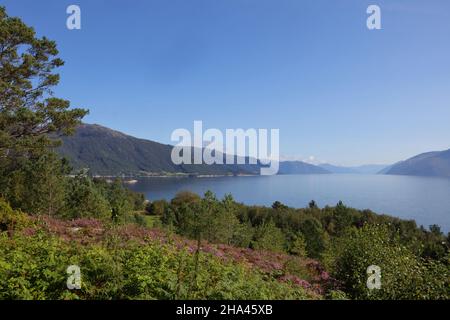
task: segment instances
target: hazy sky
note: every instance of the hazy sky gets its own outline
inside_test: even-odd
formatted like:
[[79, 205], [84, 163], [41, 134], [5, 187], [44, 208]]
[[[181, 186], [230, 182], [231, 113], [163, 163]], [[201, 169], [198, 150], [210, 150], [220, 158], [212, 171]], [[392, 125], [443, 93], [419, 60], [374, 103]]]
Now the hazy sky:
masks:
[[[327, 0], [160, 0], [156, 1], [80, 0], [75, 1], [0, 0], [11, 16], [19, 16], [39, 33], [57, 41], [61, 56], [67, 63], [60, 71], [62, 80], [55, 94], [72, 101], [73, 106], [90, 108], [90, 114], [85, 120], [90, 123], [98, 123], [138, 137], [169, 143], [172, 131], [177, 128], [192, 129], [194, 120], [202, 120], [206, 128], [280, 128], [280, 152], [284, 157], [302, 159], [312, 156], [319, 160], [342, 165], [395, 162], [422, 152], [450, 148], [450, 0], [401, 1]], [[82, 30], [66, 29], [66, 7], [74, 3], [81, 7]], [[382, 30], [368, 30], [366, 26], [368, 4], [379, 4], [382, 14]]]

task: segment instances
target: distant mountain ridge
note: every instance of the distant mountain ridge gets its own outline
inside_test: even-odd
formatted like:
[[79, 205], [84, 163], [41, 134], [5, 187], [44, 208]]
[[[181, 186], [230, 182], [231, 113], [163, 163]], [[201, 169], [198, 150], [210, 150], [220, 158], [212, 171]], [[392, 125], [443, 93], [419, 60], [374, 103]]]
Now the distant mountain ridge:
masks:
[[[248, 157], [246, 164], [218, 164], [208, 165], [204, 164], [196, 165], [175, 165], [171, 159], [171, 153], [173, 146], [130, 136], [118, 131], [107, 128], [97, 124], [81, 124], [73, 136], [63, 137], [63, 145], [57, 149], [60, 154], [69, 158], [74, 169], [89, 168], [91, 174], [105, 176], [118, 176], [122, 175], [131, 176], [176, 175], [191, 175], [195, 176], [210, 175], [260, 175], [261, 164], [248, 164]], [[331, 173], [321, 168], [299, 161], [281, 162], [279, 174]]]
[[377, 174], [381, 171], [385, 169], [388, 165], [379, 165], [373, 164], [357, 166], [348, 167], [342, 166], [338, 166], [330, 164], [324, 163], [326, 164], [320, 164], [319, 167], [336, 174]]
[[330, 174], [331, 172], [325, 169], [318, 166], [307, 163], [300, 161], [282, 161], [279, 165], [279, 169], [278, 174], [286, 175], [287, 174]]
[[326, 163], [324, 164], [319, 164], [318, 166], [324, 169], [333, 173], [340, 174], [354, 174], [358, 173], [357, 171], [352, 168], [348, 167], [338, 166]]
[[[115, 176], [189, 175], [197, 176], [210, 175], [260, 175], [261, 164], [248, 164], [248, 158], [246, 164], [180, 165], [174, 164], [171, 159], [171, 153], [173, 146], [131, 136], [115, 130], [96, 124], [82, 124], [77, 129], [74, 135], [69, 137], [63, 137], [63, 145], [57, 150], [60, 154], [69, 158], [74, 169], [89, 168], [92, 175]], [[362, 173], [398, 175], [434, 176], [450, 177], [450, 149], [448, 150], [423, 153], [390, 166], [376, 165], [367, 165], [355, 167], [342, 167], [329, 164], [314, 165], [300, 161], [283, 161], [279, 163], [279, 174], [319, 174], [342, 173]]]
[[403, 161], [397, 163], [387, 170], [384, 174], [395, 175], [402, 175], [425, 176], [431, 176], [450, 177], [450, 149], [443, 151], [436, 151], [424, 153], [418, 155]]

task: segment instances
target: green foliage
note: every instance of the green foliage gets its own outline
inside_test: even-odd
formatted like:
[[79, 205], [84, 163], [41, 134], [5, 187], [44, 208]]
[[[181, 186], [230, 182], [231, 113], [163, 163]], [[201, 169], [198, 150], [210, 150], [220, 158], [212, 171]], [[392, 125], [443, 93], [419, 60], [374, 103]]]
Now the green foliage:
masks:
[[144, 218], [146, 222], [145, 225], [149, 228], [162, 228], [162, 225], [160, 216], [150, 216], [144, 215], [143, 218]]
[[256, 228], [254, 238], [252, 242], [252, 247], [256, 249], [268, 250], [282, 252], [285, 246], [285, 238], [283, 232], [278, 228], [275, 225], [272, 221], [262, 224]]
[[124, 188], [123, 184], [122, 186], [125, 190], [125, 195], [128, 199], [129, 203], [130, 203], [133, 210], [136, 211], [144, 211], [145, 209], [145, 199], [146, 201], [144, 194], [142, 193], [135, 192], [128, 189]]
[[14, 241], [8, 238], [5, 233], [0, 233], [1, 256], [0, 261], [0, 299], [58, 299], [60, 293], [64, 288], [66, 276], [65, 269], [69, 264], [68, 259], [68, 255], [56, 240], [47, 238], [40, 234], [32, 237], [14, 237]]
[[8, 16], [4, 7], [0, 7], [0, 54], [1, 58], [0, 67], [0, 128], [0, 151], [8, 158], [14, 158], [32, 153], [49, 145], [53, 145], [47, 134], [60, 132], [69, 133], [87, 112], [81, 109], [69, 109], [70, 102], [51, 96], [53, 86], [57, 85], [59, 81], [59, 75], [53, 71], [64, 64], [62, 60], [56, 57], [58, 53], [55, 42], [45, 38], [37, 38], [34, 29], [27, 26], [18, 18], [13, 18]]
[[148, 214], [153, 215], [162, 216], [168, 208], [169, 206], [168, 202], [165, 200], [154, 200], [156, 201], [148, 202], [145, 209]]
[[175, 207], [177, 207], [187, 205], [191, 205], [198, 204], [201, 200], [201, 198], [196, 194], [192, 192], [187, 191], [183, 191], [178, 193], [177, 193], [173, 199], [171, 201], [171, 205]]
[[85, 173], [81, 173], [76, 176], [67, 179], [67, 187], [65, 191], [66, 197], [65, 204], [66, 202], [65, 211], [60, 215], [69, 218], [92, 217], [105, 220], [112, 219], [115, 223], [135, 222], [145, 226], [145, 220], [140, 214], [144, 207], [144, 196], [139, 193], [135, 193], [125, 188], [120, 180], [116, 179], [112, 183], [102, 179], [92, 179]]
[[290, 253], [297, 256], [302, 257], [306, 257], [308, 256], [306, 247], [307, 247], [305, 239], [303, 235], [301, 234], [299, 234], [295, 236], [295, 239], [293, 239], [292, 244], [289, 250]]
[[[351, 298], [364, 299], [424, 299], [445, 298], [449, 296], [448, 272], [449, 268], [447, 239], [436, 226], [432, 226], [429, 231], [417, 227], [413, 221], [405, 221], [387, 216], [377, 215], [368, 210], [360, 211], [347, 207], [340, 201], [336, 207], [318, 208], [313, 202], [308, 209], [297, 209], [289, 208], [277, 203], [270, 208], [245, 206], [235, 203], [230, 197], [219, 202], [212, 193], [207, 193], [203, 199], [191, 194], [185, 194], [167, 207], [162, 217], [162, 224], [173, 226], [177, 233], [193, 238], [201, 234], [202, 238], [214, 242], [228, 243], [238, 246], [289, 253], [295, 255], [320, 259], [337, 280], [344, 285], [345, 296], [339, 291], [329, 295], [331, 299]], [[367, 290], [367, 267], [371, 265], [379, 265], [383, 271], [383, 285], [381, 290]], [[284, 267], [290, 273], [303, 277], [307, 274], [303, 266], [288, 263]], [[230, 241], [230, 229], [234, 230]], [[232, 215], [236, 217], [238, 221], [233, 220]]]
[[[392, 237], [387, 226], [366, 225], [359, 229], [352, 229], [335, 245], [336, 255], [334, 275], [343, 282], [347, 294], [356, 299], [449, 299], [449, 267], [437, 261], [427, 262], [415, 256], [411, 251], [401, 244], [398, 237]], [[381, 267], [381, 289], [368, 289], [366, 284], [368, 277], [367, 268], [372, 265]]]
[[132, 212], [134, 208], [134, 201], [128, 197], [129, 193], [127, 191], [123, 186], [119, 179], [115, 179], [109, 186], [109, 187], [104, 189], [104, 194], [110, 205], [112, 214], [113, 221], [117, 222], [121, 222], [126, 221], [130, 212]]
[[66, 175], [70, 172], [70, 167], [65, 159], [59, 159], [54, 153], [46, 153], [34, 159], [29, 159], [23, 160], [21, 168], [10, 173], [11, 179], [8, 186], [9, 201], [16, 207], [28, 212], [32, 212], [35, 214], [60, 215], [64, 211], [67, 183]]
[[283, 210], [288, 209], [288, 207], [280, 202], [281, 201], [276, 201], [272, 204], [272, 208], [275, 210]]
[[209, 241], [229, 244], [247, 242], [238, 234], [242, 229], [235, 213], [235, 203], [231, 196], [227, 196], [221, 201], [217, 200], [214, 194], [210, 192], [206, 192], [203, 199], [195, 194], [187, 192], [178, 193], [171, 202], [170, 206], [166, 206], [162, 218], [162, 222], [167, 225], [172, 225], [178, 233], [196, 239], [204, 239]]
[[6, 231], [10, 233], [15, 230], [27, 226], [27, 221], [26, 217], [21, 211], [13, 210], [9, 204], [4, 199], [0, 198], [0, 232], [4, 232]]
[[236, 225], [233, 231], [233, 235], [230, 244], [234, 246], [248, 248], [251, 246], [253, 238], [254, 238], [255, 228], [253, 228], [249, 222], [245, 223], [240, 223]]
[[59, 81], [59, 75], [55, 73], [55, 69], [63, 65], [63, 61], [57, 57], [56, 43], [44, 37], [38, 39], [33, 28], [27, 26], [18, 18], [9, 17], [4, 7], [0, 7], [0, 173], [0, 195], [10, 202], [14, 208], [18, 208], [38, 214], [43, 213], [52, 215], [59, 214], [64, 206], [64, 176], [67, 172], [67, 165], [52, 154], [50, 149], [60, 144], [57, 136], [71, 134], [87, 111], [82, 109], [70, 109], [70, 102], [53, 96], [52, 89]]
[[301, 244], [295, 243], [299, 234], [303, 239], [308, 257], [324, 259], [334, 258], [327, 248], [350, 228], [355, 227], [359, 228], [365, 224], [383, 224], [388, 225], [390, 237], [398, 234], [400, 243], [412, 251], [415, 255], [436, 260], [442, 260], [449, 251], [448, 239], [435, 227], [433, 232], [418, 228], [413, 221], [406, 221], [383, 215], [378, 215], [368, 210], [361, 211], [347, 207], [341, 201], [334, 207], [318, 208], [314, 202], [310, 203], [310, 207], [305, 209], [296, 209], [287, 207], [279, 203], [275, 203], [272, 208], [253, 206], [247, 206], [237, 203], [229, 196], [221, 201], [210, 195], [202, 200], [198, 195], [186, 192], [177, 195], [169, 204], [164, 204], [164, 212], [161, 218], [162, 223], [182, 235], [194, 238], [201, 233], [202, 238], [214, 242], [227, 243], [244, 247], [269, 247], [265, 244], [257, 244], [258, 241], [264, 242], [264, 225], [271, 221], [274, 227], [278, 228], [285, 238], [282, 242], [279, 231], [274, 246], [279, 250], [283, 250], [293, 254], [292, 248]]
[[337, 290], [334, 290], [330, 291], [326, 298], [330, 300], [348, 300], [348, 298], [344, 291]]
[[325, 246], [324, 233], [322, 225], [319, 220], [313, 217], [307, 217], [302, 223], [300, 227], [301, 232], [304, 236], [306, 243], [306, 250], [311, 257], [318, 258], [324, 250]]
[[[229, 299], [304, 298], [308, 297], [302, 289], [289, 283], [282, 284], [272, 278], [281, 272], [296, 276], [307, 281], [314, 281], [308, 268], [293, 257], [285, 262], [279, 272], [264, 276], [241, 265], [227, 262], [203, 253], [193, 253], [179, 249], [171, 245], [126, 243], [119, 241], [106, 241], [84, 246], [62, 241], [40, 231], [24, 236], [22, 232], [29, 223], [25, 215], [12, 209], [6, 202], [0, 200], [0, 223], [1, 229], [0, 248], [0, 289], [3, 293], [0, 298], [15, 299], [198, 299]], [[210, 241], [279, 252], [287, 250], [291, 254], [305, 257], [311, 248], [316, 250], [336, 279], [342, 283], [344, 292], [332, 289], [325, 296], [330, 299], [449, 299], [449, 253], [442, 258], [425, 260], [403, 243], [402, 237], [409, 237], [413, 234], [427, 238], [432, 243], [442, 236], [435, 227], [430, 231], [411, 230], [401, 224], [394, 225], [399, 231], [395, 232], [392, 224], [379, 225], [367, 222], [360, 227], [347, 228], [341, 236], [331, 236], [325, 231], [321, 221], [326, 225], [332, 221], [335, 211], [331, 208], [318, 209], [299, 216], [299, 220], [292, 224], [283, 224], [281, 219], [289, 218], [291, 209], [284, 209], [281, 216], [273, 208], [255, 210], [238, 204], [229, 196], [220, 201], [209, 191], [204, 198], [183, 195], [187, 202], [181, 201], [168, 205], [161, 219], [165, 225], [171, 220], [176, 232], [198, 240], [205, 239]], [[86, 176], [69, 178], [69, 184], [76, 187], [72, 195], [89, 195], [77, 199], [80, 204], [97, 203], [101, 201], [109, 207], [110, 199], [121, 200], [113, 203], [133, 202], [121, 188], [121, 184], [102, 181], [94, 181]], [[78, 291], [68, 291], [63, 284], [66, 279], [65, 268], [71, 264], [82, 265], [83, 287]], [[380, 290], [368, 290], [366, 285], [367, 277], [366, 269], [370, 265], [380, 266], [382, 271], [382, 286]], [[150, 223], [146, 219], [160, 216], [146, 216], [136, 211], [125, 215], [123, 223], [132, 222], [147, 227], [154, 226], [154, 220]], [[85, 212], [80, 217], [92, 216], [99, 211], [83, 205], [75, 212]], [[103, 199], [92, 201], [92, 192]]]
[[17, 170], [21, 159], [38, 156], [46, 153], [49, 146], [55, 146], [57, 141], [49, 135], [53, 133], [69, 134], [88, 111], [80, 109], [69, 109], [69, 101], [53, 97], [51, 88], [59, 83], [59, 75], [54, 73], [54, 69], [63, 65], [63, 61], [55, 57], [58, 53], [55, 42], [51, 41], [46, 38], [37, 38], [33, 29], [27, 26], [18, 18], [9, 17], [4, 8], [0, 7], [0, 104], [0, 168], [3, 177], [7, 177], [11, 171]]
[[101, 219], [107, 219], [111, 218], [111, 209], [110, 204], [106, 198], [98, 188], [96, 188], [94, 182], [90, 178], [82, 174], [80, 174], [69, 180], [69, 183], [67, 195], [67, 210], [66, 217], [73, 219], [73, 218], [88, 217], [93, 217]]
[[335, 208], [333, 213], [334, 217], [334, 232], [337, 236], [338, 235], [342, 234], [346, 229], [351, 227], [353, 224], [353, 217], [351, 209], [346, 207], [342, 202], [343, 201], [339, 201]]
[[230, 244], [235, 241], [234, 237], [236, 234], [236, 229], [238, 228], [239, 222], [235, 215], [234, 200], [229, 194], [221, 201], [217, 200], [214, 194], [207, 192], [202, 202], [203, 214], [201, 217], [205, 223], [205, 236], [209, 241]]
[[318, 207], [317, 203], [313, 200], [311, 200], [308, 205], [310, 209], [318, 209]]
[[[279, 282], [241, 264], [226, 262], [208, 254], [200, 254], [196, 264], [196, 255], [172, 245], [153, 242], [147, 244], [120, 241], [116, 243], [108, 241], [82, 245], [74, 242], [66, 242], [39, 229], [34, 235], [27, 235], [17, 233], [10, 237], [6, 232], [0, 232], [0, 299], [306, 299], [311, 297], [303, 288]], [[68, 290], [66, 284], [68, 275], [66, 271], [69, 265], [78, 265], [81, 270], [81, 290]], [[195, 274], [195, 282], [191, 281]]]

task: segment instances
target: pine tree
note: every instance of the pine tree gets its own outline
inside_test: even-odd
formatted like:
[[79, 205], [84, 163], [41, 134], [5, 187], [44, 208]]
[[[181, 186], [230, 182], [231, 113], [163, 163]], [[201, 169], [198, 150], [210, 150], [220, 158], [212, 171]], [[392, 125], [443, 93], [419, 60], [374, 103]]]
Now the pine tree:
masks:
[[[13, 192], [23, 192], [19, 189], [45, 187], [33, 185], [34, 181], [27, 180], [26, 174], [21, 174], [21, 170], [26, 170], [26, 166], [30, 165], [29, 161], [35, 162], [50, 152], [49, 148], [57, 146], [59, 142], [58, 136], [71, 133], [88, 111], [81, 109], [70, 109], [70, 102], [53, 96], [52, 88], [58, 84], [59, 76], [54, 70], [63, 65], [63, 61], [57, 57], [58, 53], [55, 42], [44, 37], [38, 38], [35, 33], [34, 29], [24, 24], [19, 18], [9, 17], [4, 7], [0, 7], [0, 195], [8, 199], [17, 199]], [[17, 177], [25, 179], [22, 186], [17, 185]], [[29, 199], [29, 202], [39, 202], [39, 199]], [[55, 195], [48, 194], [52, 200]], [[47, 208], [51, 212], [55, 211], [51, 208]]]

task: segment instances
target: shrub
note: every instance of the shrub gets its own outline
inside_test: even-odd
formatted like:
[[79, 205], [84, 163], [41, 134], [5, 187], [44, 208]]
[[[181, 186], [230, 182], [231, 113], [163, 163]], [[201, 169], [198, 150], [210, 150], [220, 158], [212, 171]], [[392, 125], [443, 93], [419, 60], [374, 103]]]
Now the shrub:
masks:
[[102, 219], [111, 219], [111, 208], [109, 202], [103, 195], [90, 178], [79, 174], [78, 176], [70, 180], [68, 190], [66, 203], [67, 203], [66, 217], [73, 219], [75, 218], [90, 217]]
[[[354, 228], [347, 233], [335, 247], [337, 248], [335, 266], [335, 277], [342, 281], [346, 291], [350, 297], [358, 299], [449, 299], [449, 276], [448, 267], [438, 262], [428, 263], [419, 258], [404, 246], [400, 244], [398, 237], [392, 237], [388, 227], [384, 225], [366, 225], [359, 229]], [[381, 272], [381, 289], [368, 289], [366, 284], [368, 277], [367, 268], [372, 265], [380, 266]]]
[[145, 209], [148, 214], [151, 215], [163, 216], [169, 205], [166, 200], [154, 200], [156, 201], [148, 202]]
[[314, 258], [319, 258], [322, 252], [324, 251], [325, 247], [324, 232], [320, 221], [313, 217], [307, 217], [302, 223], [300, 227], [302, 233], [305, 239], [306, 245], [306, 249], [309, 255]]
[[[31, 236], [18, 232], [10, 236], [5, 232], [0, 232], [0, 299], [307, 299], [313, 296], [298, 285], [279, 282], [274, 278], [236, 262], [232, 263], [202, 252], [198, 256], [183, 248], [178, 248], [174, 245], [155, 242], [140, 243], [108, 239], [91, 244], [64, 241], [35, 226], [37, 231]], [[69, 265], [78, 265], [81, 270], [81, 290], [68, 290], [66, 284], [68, 275], [66, 271]]]
[[292, 242], [289, 252], [294, 255], [301, 257], [306, 257], [308, 256], [306, 246], [306, 242], [303, 235], [301, 234], [297, 234]]
[[31, 236], [24, 237], [15, 235], [13, 239], [9, 239], [5, 233], [0, 233], [0, 299], [58, 299], [65, 288], [66, 274], [66, 269], [69, 264], [68, 259], [68, 255], [64, 247], [55, 239], [47, 237], [41, 233]]
[[4, 199], [0, 198], [0, 232], [7, 231], [11, 233], [16, 229], [22, 228], [27, 225], [27, 221], [26, 215], [21, 212], [17, 210], [13, 210], [9, 204]]
[[280, 252], [284, 250], [285, 242], [285, 237], [282, 231], [278, 228], [275, 225], [271, 220], [270, 222], [264, 223], [256, 228], [253, 243], [252, 241], [252, 246], [254, 249], [258, 249], [276, 251]]

